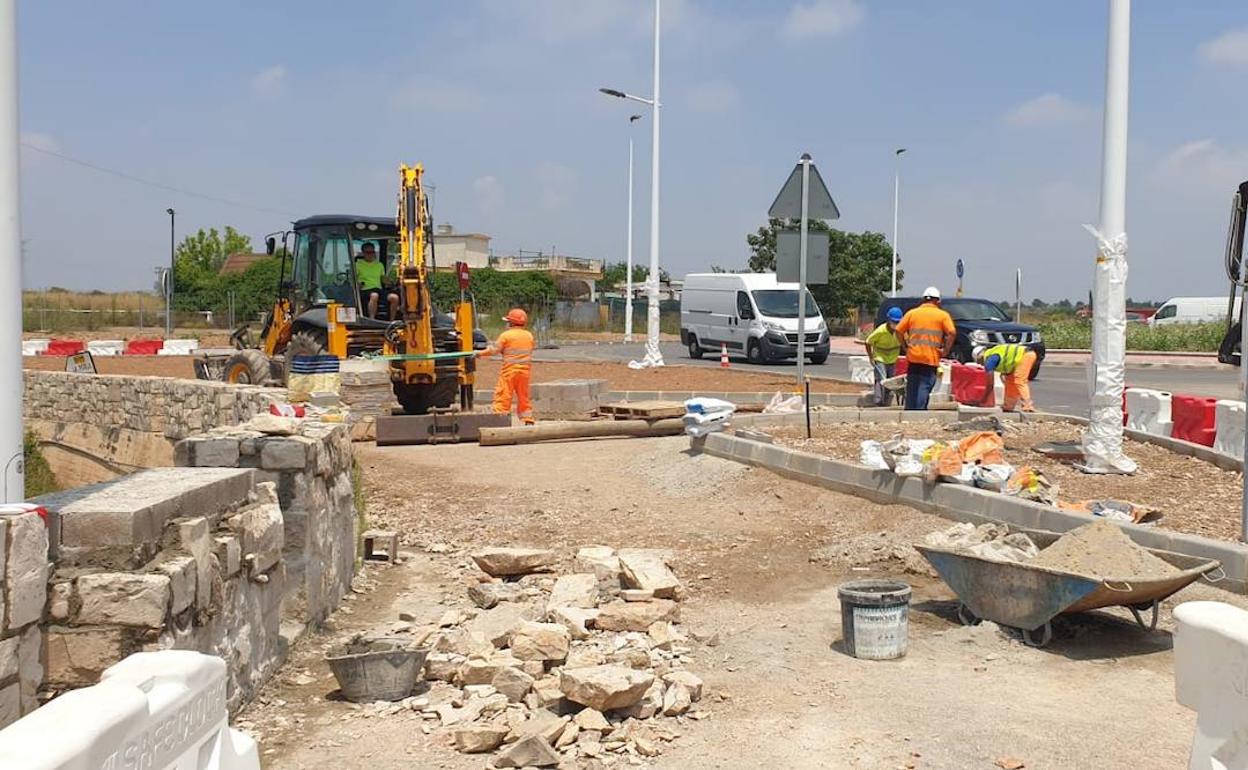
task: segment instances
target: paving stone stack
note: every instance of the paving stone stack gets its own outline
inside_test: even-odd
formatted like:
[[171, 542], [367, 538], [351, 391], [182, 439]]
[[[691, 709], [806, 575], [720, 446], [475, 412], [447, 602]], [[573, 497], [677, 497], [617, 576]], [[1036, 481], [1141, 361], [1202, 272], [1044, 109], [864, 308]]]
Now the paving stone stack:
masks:
[[363, 441], [375, 439], [375, 421], [377, 417], [389, 414], [398, 406], [390, 379], [388, 362], [381, 360], [348, 359], [342, 362], [340, 372], [341, 376], [340, 397], [342, 404], [348, 408], [348, 424], [352, 427], [352, 439]]
[[531, 395], [535, 416], [540, 420], [588, 420], [594, 417], [599, 406], [601, 395], [608, 391], [608, 381], [603, 379], [571, 379], [531, 384]]
[[43, 633], [40, 625], [47, 594], [49, 540], [45, 519], [36, 512], [0, 514], [0, 643], [0, 728], [38, 707], [36, 696], [43, 679]]

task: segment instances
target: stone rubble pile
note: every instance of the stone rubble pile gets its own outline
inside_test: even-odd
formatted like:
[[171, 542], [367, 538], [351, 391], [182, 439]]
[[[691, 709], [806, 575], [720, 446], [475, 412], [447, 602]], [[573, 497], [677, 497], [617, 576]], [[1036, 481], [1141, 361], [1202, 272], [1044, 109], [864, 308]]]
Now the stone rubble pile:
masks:
[[407, 707], [423, 715], [425, 734], [439, 734], [460, 753], [492, 754], [493, 768], [641, 766], [679, 737], [682, 721], [707, 717], [700, 708], [704, 690], [702, 679], [685, 668], [694, 660], [679, 627], [679, 603], [687, 592], [667, 564], [671, 555], [663, 551], [592, 546], [577, 551], [573, 573], [551, 574], [559, 559], [553, 551], [495, 547], [472, 553], [479, 582], [466, 590], [473, 607], [447, 609], [436, 625], [403, 628], [429, 650], [424, 674], [429, 690], [396, 704], [378, 704], [377, 708], [393, 714]]

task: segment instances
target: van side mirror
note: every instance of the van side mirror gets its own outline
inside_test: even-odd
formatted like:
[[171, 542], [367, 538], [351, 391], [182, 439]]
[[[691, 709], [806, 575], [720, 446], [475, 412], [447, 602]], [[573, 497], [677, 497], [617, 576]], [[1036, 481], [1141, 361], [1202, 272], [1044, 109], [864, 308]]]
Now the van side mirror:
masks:
[[266, 248], [266, 252], [269, 256], [273, 256], [276, 252], [276, 239], [272, 236], [270, 236], [265, 239]]
[[741, 320], [754, 320], [755, 316], [751, 307], [743, 306], [738, 309]]

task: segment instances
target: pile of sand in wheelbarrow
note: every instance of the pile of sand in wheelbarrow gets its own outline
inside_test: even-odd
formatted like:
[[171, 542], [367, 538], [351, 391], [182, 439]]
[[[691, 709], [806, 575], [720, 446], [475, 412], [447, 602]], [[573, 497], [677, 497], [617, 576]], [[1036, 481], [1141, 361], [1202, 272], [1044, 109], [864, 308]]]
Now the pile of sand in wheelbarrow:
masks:
[[1178, 568], [1155, 556], [1131, 540], [1118, 525], [1107, 521], [1096, 521], [1069, 531], [1027, 563], [1067, 572], [1101, 578], [1161, 578], [1180, 572]]

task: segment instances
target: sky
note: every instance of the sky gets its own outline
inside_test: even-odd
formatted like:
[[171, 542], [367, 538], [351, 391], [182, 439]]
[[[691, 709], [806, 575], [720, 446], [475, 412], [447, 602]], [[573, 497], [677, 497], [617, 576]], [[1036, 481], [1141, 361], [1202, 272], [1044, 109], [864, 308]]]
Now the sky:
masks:
[[[628, 139], [636, 140], [635, 259], [648, 261], [651, 130], [649, 108], [598, 94], [603, 85], [643, 96], [651, 95], [653, 3], [648, 0], [437, 0], [166, 3], [19, 0], [24, 278], [27, 288], [144, 289], [169, 257], [169, 206], [176, 210], [177, 239], [198, 228], [231, 225], [260, 241], [295, 218], [320, 213], [391, 214], [400, 162], [425, 164], [436, 221], [491, 235], [496, 255], [535, 250], [617, 261], [625, 254]], [[663, 1], [661, 265], [673, 274], [746, 266], [746, 234], [765, 223], [766, 211], [801, 153], [811, 153], [840, 208], [842, 229], [892, 233], [895, 148], [901, 147], [900, 251], [908, 288], [955, 288], [954, 262], [965, 260], [967, 294], [1012, 298], [1016, 268], [1023, 269], [1025, 298], [1086, 298], [1096, 246], [1082, 224], [1097, 223], [1107, 3], [1090, 0], [1007, 3], [989, 0], [667, 0]], [[1222, 257], [1231, 194], [1248, 175], [1248, 98], [1248, 5], [1241, 0], [1137, 0], [1133, 9], [1128, 201], [1129, 294], [1136, 299], [1225, 293]]]

